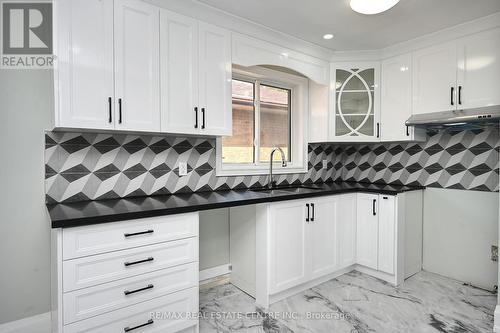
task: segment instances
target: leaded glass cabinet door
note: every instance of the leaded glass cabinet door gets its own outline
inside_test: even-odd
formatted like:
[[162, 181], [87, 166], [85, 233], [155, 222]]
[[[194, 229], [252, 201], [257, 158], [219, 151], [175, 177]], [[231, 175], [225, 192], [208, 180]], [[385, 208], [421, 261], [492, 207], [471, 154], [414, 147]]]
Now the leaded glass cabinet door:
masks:
[[335, 118], [334, 116], [335, 141], [360, 142], [379, 141], [380, 135], [379, 112], [379, 64], [342, 64], [341, 66], [335, 65], [332, 71], [334, 76], [335, 94]]

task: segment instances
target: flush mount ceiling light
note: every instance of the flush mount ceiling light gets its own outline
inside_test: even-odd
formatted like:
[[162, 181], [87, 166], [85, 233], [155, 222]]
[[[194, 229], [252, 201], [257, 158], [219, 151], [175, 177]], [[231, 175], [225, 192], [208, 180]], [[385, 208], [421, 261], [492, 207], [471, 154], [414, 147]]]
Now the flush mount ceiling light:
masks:
[[388, 10], [396, 5], [400, 0], [351, 0], [350, 5], [353, 10], [359, 13], [367, 15], [377, 14]]
[[323, 39], [328, 40], [332, 39], [334, 36], [333, 34], [325, 34], [323, 37]]

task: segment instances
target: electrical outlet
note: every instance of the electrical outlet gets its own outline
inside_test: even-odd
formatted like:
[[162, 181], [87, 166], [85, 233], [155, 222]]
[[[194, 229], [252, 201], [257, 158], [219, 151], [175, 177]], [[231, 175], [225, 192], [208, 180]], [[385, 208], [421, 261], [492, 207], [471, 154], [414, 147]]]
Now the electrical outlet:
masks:
[[188, 172], [187, 167], [187, 163], [185, 162], [179, 162], [178, 170], [179, 172], [179, 176], [186, 176]]
[[495, 262], [499, 261], [498, 260], [498, 246], [492, 245], [491, 248], [491, 260]]
[[322, 165], [323, 169], [327, 169], [328, 163], [328, 161], [326, 160], [322, 160]]

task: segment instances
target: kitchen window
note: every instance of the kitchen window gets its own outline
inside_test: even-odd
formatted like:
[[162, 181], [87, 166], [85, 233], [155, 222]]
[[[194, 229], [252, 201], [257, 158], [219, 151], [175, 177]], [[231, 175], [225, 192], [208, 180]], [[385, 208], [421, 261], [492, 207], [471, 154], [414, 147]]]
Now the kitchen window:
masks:
[[[233, 69], [232, 91], [233, 135], [228, 137], [218, 138], [217, 143], [217, 175], [231, 175], [264, 174], [268, 173], [270, 154], [274, 147], [279, 147], [284, 151], [288, 166], [282, 169], [281, 164], [275, 168], [275, 173], [294, 173], [307, 171], [307, 163], [304, 159], [307, 153], [306, 133], [307, 113], [307, 78], [261, 67], [246, 68], [238, 67]], [[274, 162], [281, 162], [281, 156], [278, 151], [274, 156]]]

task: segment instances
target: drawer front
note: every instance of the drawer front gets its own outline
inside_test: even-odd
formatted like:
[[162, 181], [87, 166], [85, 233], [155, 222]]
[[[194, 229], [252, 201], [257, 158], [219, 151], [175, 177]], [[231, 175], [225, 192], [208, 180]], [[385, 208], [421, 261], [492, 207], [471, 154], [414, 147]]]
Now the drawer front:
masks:
[[[182, 291], [141, 303], [125, 308], [71, 324], [64, 326], [64, 333], [108, 333], [121, 332], [162, 333], [189, 332], [188, 328], [194, 327], [198, 324], [198, 320], [195, 315], [198, 313], [198, 288], [191, 288]], [[143, 325], [141, 328], [133, 329], [133, 328]]]
[[63, 259], [65, 260], [130, 248], [186, 238], [198, 236], [198, 213], [185, 214], [148, 218], [136, 220], [80, 227], [63, 229]]
[[198, 237], [184, 239], [126, 250], [70, 260], [63, 261], [63, 288], [64, 292], [71, 291], [113, 281], [179, 265], [198, 261]]
[[182, 265], [112, 282], [78, 290], [72, 292], [64, 293], [63, 298], [63, 313], [64, 323], [67, 324], [82, 320], [145, 301], [181, 290], [198, 286], [198, 263], [189, 263], [191, 264]]

